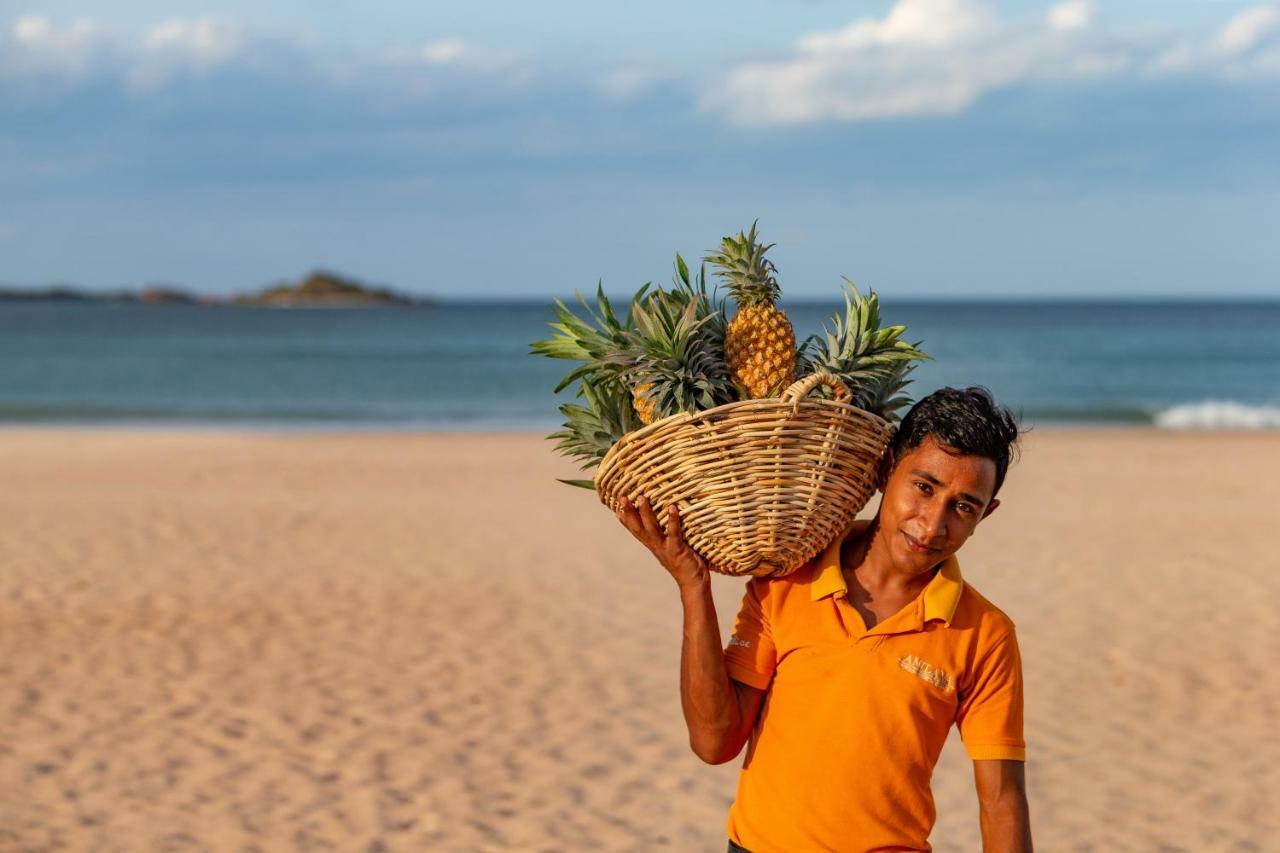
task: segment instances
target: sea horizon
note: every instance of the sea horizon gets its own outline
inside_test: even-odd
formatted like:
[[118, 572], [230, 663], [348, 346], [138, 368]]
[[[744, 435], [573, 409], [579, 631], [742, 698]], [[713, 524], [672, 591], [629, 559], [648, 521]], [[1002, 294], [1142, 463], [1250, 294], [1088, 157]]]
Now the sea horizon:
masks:
[[[269, 310], [298, 310], [392, 308], [396, 310], [429, 310], [443, 306], [501, 305], [525, 306], [554, 305], [555, 300], [577, 303], [578, 292], [594, 302], [596, 287], [581, 287], [574, 292], [535, 296], [516, 294], [492, 294], [470, 295], [440, 294], [429, 290], [395, 289], [400, 293], [423, 301], [414, 304], [386, 305], [375, 303], [363, 305], [313, 303], [255, 304], [233, 302], [235, 296], [245, 296], [243, 292], [211, 292], [166, 284], [164, 288], [172, 288], [210, 302], [148, 302], [145, 307], [164, 310], [188, 307], [252, 307]], [[1257, 303], [1267, 305], [1280, 305], [1280, 295], [1251, 293], [1201, 294], [1155, 294], [1142, 292], [1097, 294], [1053, 293], [1014, 296], [996, 293], [971, 293], [963, 295], [893, 295], [858, 284], [862, 293], [875, 292], [883, 303], [902, 304], [1125, 304], [1224, 304]], [[7, 300], [0, 298], [0, 305], [42, 304], [63, 306], [136, 304], [113, 298], [123, 293], [138, 294], [152, 286], [87, 286], [55, 284], [21, 285], [0, 282], [0, 290], [43, 291], [64, 287], [93, 298], [80, 300], [41, 296]], [[840, 303], [838, 286], [833, 286], [830, 296], [803, 295], [782, 297], [778, 304], [806, 306]], [[638, 289], [639, 285], [628, 291], [605, 290], [605, 296], [612, 302], [625, 304]], [[670, 283], [655, 280], [650, 288], [670, 289]], [[726, 289], [721, 285], [718, 293], [725, 295]]]

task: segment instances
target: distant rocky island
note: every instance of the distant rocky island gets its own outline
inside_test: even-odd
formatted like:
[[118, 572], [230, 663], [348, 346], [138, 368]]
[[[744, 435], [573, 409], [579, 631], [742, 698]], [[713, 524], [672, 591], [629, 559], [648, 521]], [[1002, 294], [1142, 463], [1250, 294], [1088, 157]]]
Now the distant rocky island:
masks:
[[400, 293], [384, 287], [374, 287], [330, 271], [316, 270], [297, 283], [282, 282], [254, 293], [229, 296], [215, 296], [196, 294], [172, 285], [150, 285], [137, 290], [94, 291], [63, 285], [27, 289], [0, 287], [0, 301], [105, 302], [159, 304], [193, 304], [289, 307], [416, 306], [434, 304], [431, 298]]
[[377, 304], [405, 305], [426, 304], [426, 299], [395, 292], [387, 288], [370, 287], [355, 280], [342, 277], [332, 273], [317, 270], [296, 284], [282, 283], [267, 288], [257, 293], [233, 298], [236, 304], [279, 306], [312, 305], [327, 305], [340, 306]]

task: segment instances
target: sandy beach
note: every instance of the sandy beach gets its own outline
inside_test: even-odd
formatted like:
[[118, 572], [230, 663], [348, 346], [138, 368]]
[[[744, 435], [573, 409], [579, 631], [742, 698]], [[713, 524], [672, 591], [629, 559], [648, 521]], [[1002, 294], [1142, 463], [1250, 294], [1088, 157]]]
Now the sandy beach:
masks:
[[[679, 602], [672, 580], [589, 493], [554, 481], [582, 475], [540, 435], [4, 429], [0, 443], [0, 851], [327, 851], [720, 851], [739, 762], [704, 766], [688, 749], [678, 698]], [[1280, 630], [1280, 558], [1276, 551], [1280, 434], [1042, 429], [1031, 432], [1001, 495], [1003, 504], [959, 555], [967, 578], [1018, 623], [1026, 676], [1029, 797], [1037, 846], [1041, 851], [1274, 850], [1279, 843], [1280, 681], [1272, 671]], [[935, 774], [937, 851], [980, 849], [970, 767], [954, 736]], [[742, 579], [715, 578], [717, 611], [727, 630], [740, 602]]]

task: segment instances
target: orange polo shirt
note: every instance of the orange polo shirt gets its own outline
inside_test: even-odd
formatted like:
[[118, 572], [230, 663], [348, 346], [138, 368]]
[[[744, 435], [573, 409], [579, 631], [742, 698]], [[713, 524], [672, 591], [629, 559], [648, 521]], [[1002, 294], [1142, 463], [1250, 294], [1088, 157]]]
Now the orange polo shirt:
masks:
[[865, 530], [869, 521], [856, 522], [816, 558], [783, 579], [752, 578], [725, 653], [730, 677], [768, 692], [749, 742], [728, 824], [729, 838], [754, 853], [807, 853], [813, 851], [926, 851], [936, 815], [930, 785], [932, 772], [951, 726], [956, 724], [970, 758], [1025, 760], [1021, 666], [1013, 622], [962, 579], [955, 557], [944, 562], [918, 598], [869, 630], [849, 601], [839, 559], [842, 541]]

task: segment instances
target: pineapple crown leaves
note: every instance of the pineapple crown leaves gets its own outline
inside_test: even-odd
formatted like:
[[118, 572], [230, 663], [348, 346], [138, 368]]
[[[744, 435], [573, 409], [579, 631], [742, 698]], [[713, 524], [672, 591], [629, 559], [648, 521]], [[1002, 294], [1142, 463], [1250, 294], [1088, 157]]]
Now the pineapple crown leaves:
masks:
[[[585, 470], [596, 466], [614, 443], [627, 433], [643, 426], [632, 409], [629, 390], [623, 383], [611, 378], [602, 380], [585, 377], [582, 383], [582, 395], [588, 406], [571, 403], [562, 404], [558, 409], [566, 419], [563, 429], [546, 437], [558, 441], [556, 451], [584, 461], [580, 468]], [[560, 480], [566, 484], [594, 489], [594, 483], [589, 480]]]
[[684, 260], [682, 256], [677, 251], [675, 259], [676, 277], [674, 284], [678, 287], [682, 284], [687, 288], [692, 289], [688, 265]]
[[[579, 318], [557, 298], [555, 312], [559, 322], [549, 324], [555, 333], [551, 338], [530, 343], [530, 354], [539, 354], [554, 358], [577, 360], [586, 362], [565, 376], [552, 392], [558, 393], [575, 381], [610, 369], [605, 360], [607, 355], [625, 346], [631, 322], [629, 314], [620, 322], [604, 292], [600, 281], [597, 290], [598, 311], [594, 310], [579, 291], [575, 294], [585, 310], [588, 321]], [[641, 299], [651, 285], [646, 282], [632, 298], [632, 304]], [[579, 397], [584, 392], [579, 389]]]
[[902, 325], [880, 328], [879, 296], [872, 290], [864, 298], [851, 280], [845, 278], [845, 315], [835, 314], [832, 319], [833, 330], [822, 324], [823, 335], [812, 335], [801, 344], [797, 356], [797, 375], [804, 376], [819, 370], [832, 372], [846, 382], [854, 396], [854, 405], [887, 417], [908, 401], [905, 397], [894, 397], [910, 380], [905, 379], [916, 361], [932, 358], [918, 348], [921, 342], [909, 343], [900, 339], [907, 329]]
[[704, 338], [711, 349], [722, 361], [728, 325], [727, 319], [728, 315], [725, 298], [719, 295], [718, 287], [714, 286], [709, 296], [707, 292], [706, 262], [700, 266], [696, 286], [691, 279], [688, 266], [681, 255], [677, 252], [675, 262], [675, 277], [673, 281], [673, 291], [678, 294], [683, 294], [699, 303], [699, 315], [710, 315], [703, 328]]
[[659, 288], [633, 305], [633, 328], [628, 334], [629, 341], [626, 349], [613, 355], [609, 361], [620, 367], [627, 380], [634, 387], [649, 385], [645, 395], [653, 405], [656, 416], [665, 417], [680, 412], [694, 412], [716, 406], [733, 399], [725, 367], [714, 346], [712, 326], [720, 316], [718, 312], [708, 311], [706, 302], [685, 291], [666, 292]]
[[720, 248], [709, 250], [705, 260], [719, 268], [717, 274], [723, 278], [740, 306], [773, 305], [780, 297], [780, 288], [776, 278], [777, 268], [764, 254], [776, 244], [763, 245], [757, 241], [757, 219], [746, 234], [740, 231], [736, 237], [728, 236], [722, 238]]
[[903, 389], [914, 381], [905, 377], [915, 365], [911, 362], [905, 361], [900, 363], [890, 371], [862, 385], [851, 402], [857, 407], [877, 415], [894, 424], [899, 420], [897, 411], [911, 403], [911, 397], [899, 394]]
[[675, 272], [672, 282], [673, 288], [672, 292], [694, 300], [702, 300], [706, 305], [709, 310], [715, 296], [708, 297], [706, 291], [706, 267], [704, 262], [700, 269], [696, 286], [691, 278], [690, 271], [687, 263], [677, 251], [674, 262]]
[[[694, 282], [684, 259], [677, 254], [672, 292], [646, 284], [632, 296], [629, 312], [618, 314], [598, 283], [595, 309], [580, 292], [576, 295], [585, 312], [581, 317], [557, 299], [552, 338], [531, 343], [531, 353], [583, 362], [557, 385], [556, 393], [580, 379], [577, 395], [586, 404], [566, 403], [558, 408], [565, 419], [562, 430], [549, 435], [559, 453], [582, 460], [584, 469], [595, 466], [622, 436], [643, 426], [633, 406], [633, 389], [647, 377], [652, 383], [645, 396], [654, 398], [656, 415], [663, 417], [682, 411], [695, 411], [732, 401], [723, 365], [724, 310], [707, 292], [705, 264]], [[592, 480], [562, 479], [565, 484], [594, 489]]]
[[646, 362], [675, 371], [691, 359], [700, 355], [701, 343], [698, 331], [713, 318], [709, 315], [699, 316], [699, 306], [696, 300], [686, 300], [679, 296], [673, 297], [660, 289], [650, 295], [646, 302], [633, 305], [632, 315], [634, 328], [629, 335], [630, 353], [638, 366]]
[[899, 325], [880, 328], [880, 308], [878, 296], [873, 289], [864, 298], [850, 279], [843, 278], [847, 288], [844, 294], [845, 310], [843, 317], [838, 313], [832, 316], [832, 329], [822, 324], [823, 335], [810, 335], [799, 348], [807, 368], [819, 368], [854, 378], [870, 378], [884, 374], [901, 363], [932, 358], [913, 344], [900, 340], [907, 327]]

